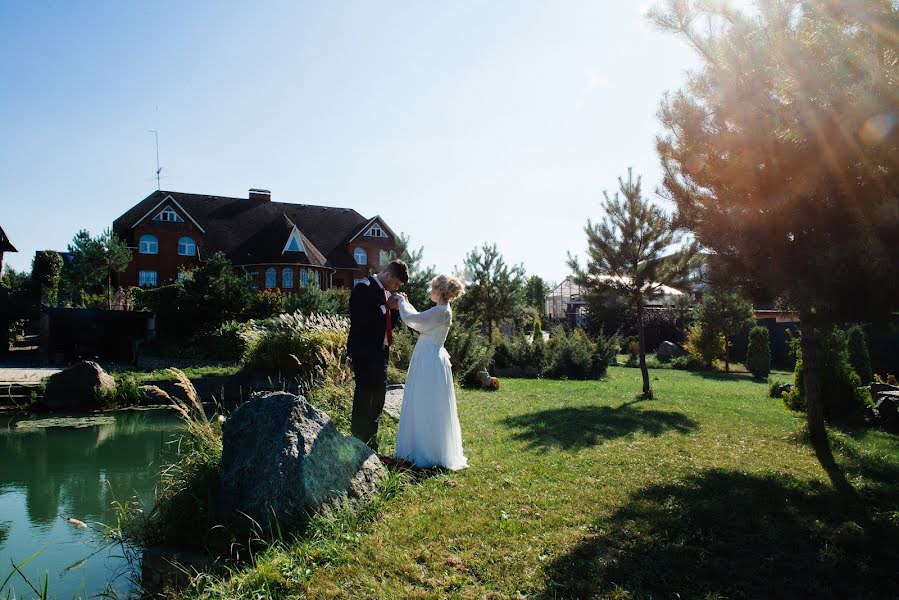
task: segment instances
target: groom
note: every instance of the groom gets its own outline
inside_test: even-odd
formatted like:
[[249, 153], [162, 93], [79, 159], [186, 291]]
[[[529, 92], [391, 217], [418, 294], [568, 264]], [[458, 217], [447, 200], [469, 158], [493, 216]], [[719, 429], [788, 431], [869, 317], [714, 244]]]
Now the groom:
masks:
[[395, 317], [391, 312], [397, 308], [397, 297], [390, 295], [408, 281], [408, 266], [402, 261], [394, 260], [381, 272], [360, 281], [354, 288], [350, 297], [350, 317], [351, 323], [347, 346], [347, 352], [352, 361], [356, 385], [352, 413], [351, 432], [377, 452], [377, 440], [378, 418], [384, 408], [387, 380], [387, 368], [389, 349], [392, 338], [391, 327]]

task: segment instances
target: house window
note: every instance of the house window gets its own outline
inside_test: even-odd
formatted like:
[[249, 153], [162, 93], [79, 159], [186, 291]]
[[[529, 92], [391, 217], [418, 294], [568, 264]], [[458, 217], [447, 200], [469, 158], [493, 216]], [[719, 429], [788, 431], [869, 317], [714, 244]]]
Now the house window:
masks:
[[383, 230], [378, 224], [374, 224], [368, 231], [365, 235], [371, 237], [379, 237], [384, 238], [388, 237]]
[[354, 256], [355, 262], [359, 265], [363, 265], [367, 264], [367, 254], [365, 250], [361, 248], [356, 248], [354, 252]]
[[193, 239], [189, 237], [180, 237], [178, 244], [178, 254], [181, 256], [196, 256], [196, 245]]
[[379, 263], [382, 268], [386, 267], [389, 263], [391, 259], [390, 260], [390, 255], [388, 251], [384, 250], [379, 250]]
[[168, 206], [165, 208], [153, 218], [154, 221], [173, 222], [184, 222], [183, 219], [170, 207]]
[[319, 271], [314, 271], [314, 276], [315, 286], [321, 289], [321, 275]]
[[389, 254], [391, 262], [392, 261], [397, 259], [397, 254], [395, 250], [391, 250]]
[[158, 254], [158, 239], [154, 236], [149, 234], [145, 234], [140, 237], [139, 246], [139, 253], [144, 254]]
[[309, 283], [309, 274], [307, 268], [300, 268], [300, 281], [301, 287], [306, 288]]
[[271, 289], [276, 287], [276, 268], [268, 268], [265, 273], [265, 288]]
[[282, 283], [281, 287], [287, 289], [293, 288], [294, 284], [294, 279], [293, 270], [290, 268], [284, 268], [282, 271]]
[[360, 283], [366, 280], [365, 278], [354, 278], [353, 283], [353, 285], [354, 287]]
[[157, 287], [157, 272], [154, 270], [140, 270], [139, 273], [139, 286], [143, 288], [152, 287]]

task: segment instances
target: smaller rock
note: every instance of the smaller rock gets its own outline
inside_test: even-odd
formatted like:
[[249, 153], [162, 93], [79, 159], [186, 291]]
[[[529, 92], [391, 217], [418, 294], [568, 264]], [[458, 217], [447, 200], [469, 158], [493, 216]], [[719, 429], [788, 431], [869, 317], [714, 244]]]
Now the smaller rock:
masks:
[[397, 420], [399, 419], [404, 395], [404, 389], [401, 387], [393, 389], [388, 388], [385, 398], [384, 413]]
[[656, 351], [656, 355], [659, 360], [663, 362], [666, 362], [676, 357], [682, 356], [687, 353], [679, 346], [669, 341], [663, 341]]
[[114, 395], [116, 388], [115, 380], [102, 369], [95, 361], [81, 361], [73, 366], [51, 376], [48, 380], [41, 407], [47, 410], [57, 410], [90, 411], [102, 408], [102, 398]]

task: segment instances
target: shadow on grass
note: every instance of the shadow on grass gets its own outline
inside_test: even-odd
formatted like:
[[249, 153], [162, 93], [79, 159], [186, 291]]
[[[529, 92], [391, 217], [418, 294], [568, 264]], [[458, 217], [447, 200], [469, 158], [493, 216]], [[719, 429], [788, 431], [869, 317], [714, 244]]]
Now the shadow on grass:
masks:
[[893, 597], [898, 586], [899, 528], [894, 520], [866, 529], [862, 525], [866, 517], [845, 503], [838, 492], [824, 485], [803, 482], [786, 476], [755, 476], [736, 472], [712, 471], [676, 483], [650, 487], [638, 492], [608, 520], [597, 520], [591, 532], [571, 552], [555, 559], [546, 569], [547, 586], [536, 598], [588, 598], [627, 591], [637, 597], [786, 597]]
[[508, 427], [519, 430], [513, 437], [518, 440], [527, 442], [531, 448], [544, 451], [554, 448], [573, 450], [597, 445], [609, 440], [630, 436], [637, 433], [659, 436], [668, 431], [687, 433], [696, 429], [699, 423], [680, 413], [632, 408], [635, 401], [626, 403], [618, 407], [598, 406], [553, 409], [506, 418], [502, 423]]

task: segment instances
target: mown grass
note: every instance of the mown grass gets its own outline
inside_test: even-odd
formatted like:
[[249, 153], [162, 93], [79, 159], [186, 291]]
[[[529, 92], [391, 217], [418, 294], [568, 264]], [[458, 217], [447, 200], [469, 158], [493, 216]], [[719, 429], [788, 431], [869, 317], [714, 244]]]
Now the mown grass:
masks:
[[[333, 516], [330, 527], [318, 527], [311, 538], [273, 546], [250, 565], [221, 578], [203, 577], [187, 595], [193, 598], [309, 597], [314, 598], [566, 598], [823, 596], [828, 597], [881, 597], [894, 595], [899, 579], [896, 568], [899, 551], [899, 445], [896, 437], [876, 430], [830, 429], [837, 466], [852, 488], [851, 494], [838, 492], [805, 440], [803, 419], [768, 397], [768, 385], [742, 374], [694, 373], [670, 370], [651, 372], [656, 400], [638, 401], [640, 370], [611, 367], [606, 381], [505, 380], [500, 392], [460, 391], [459, 410], [470, 468], [413, 481], [401, 480], [358, 520], [354, 512]], [[383, 448], [392, 442], [392, 425], [382, 430]]]

